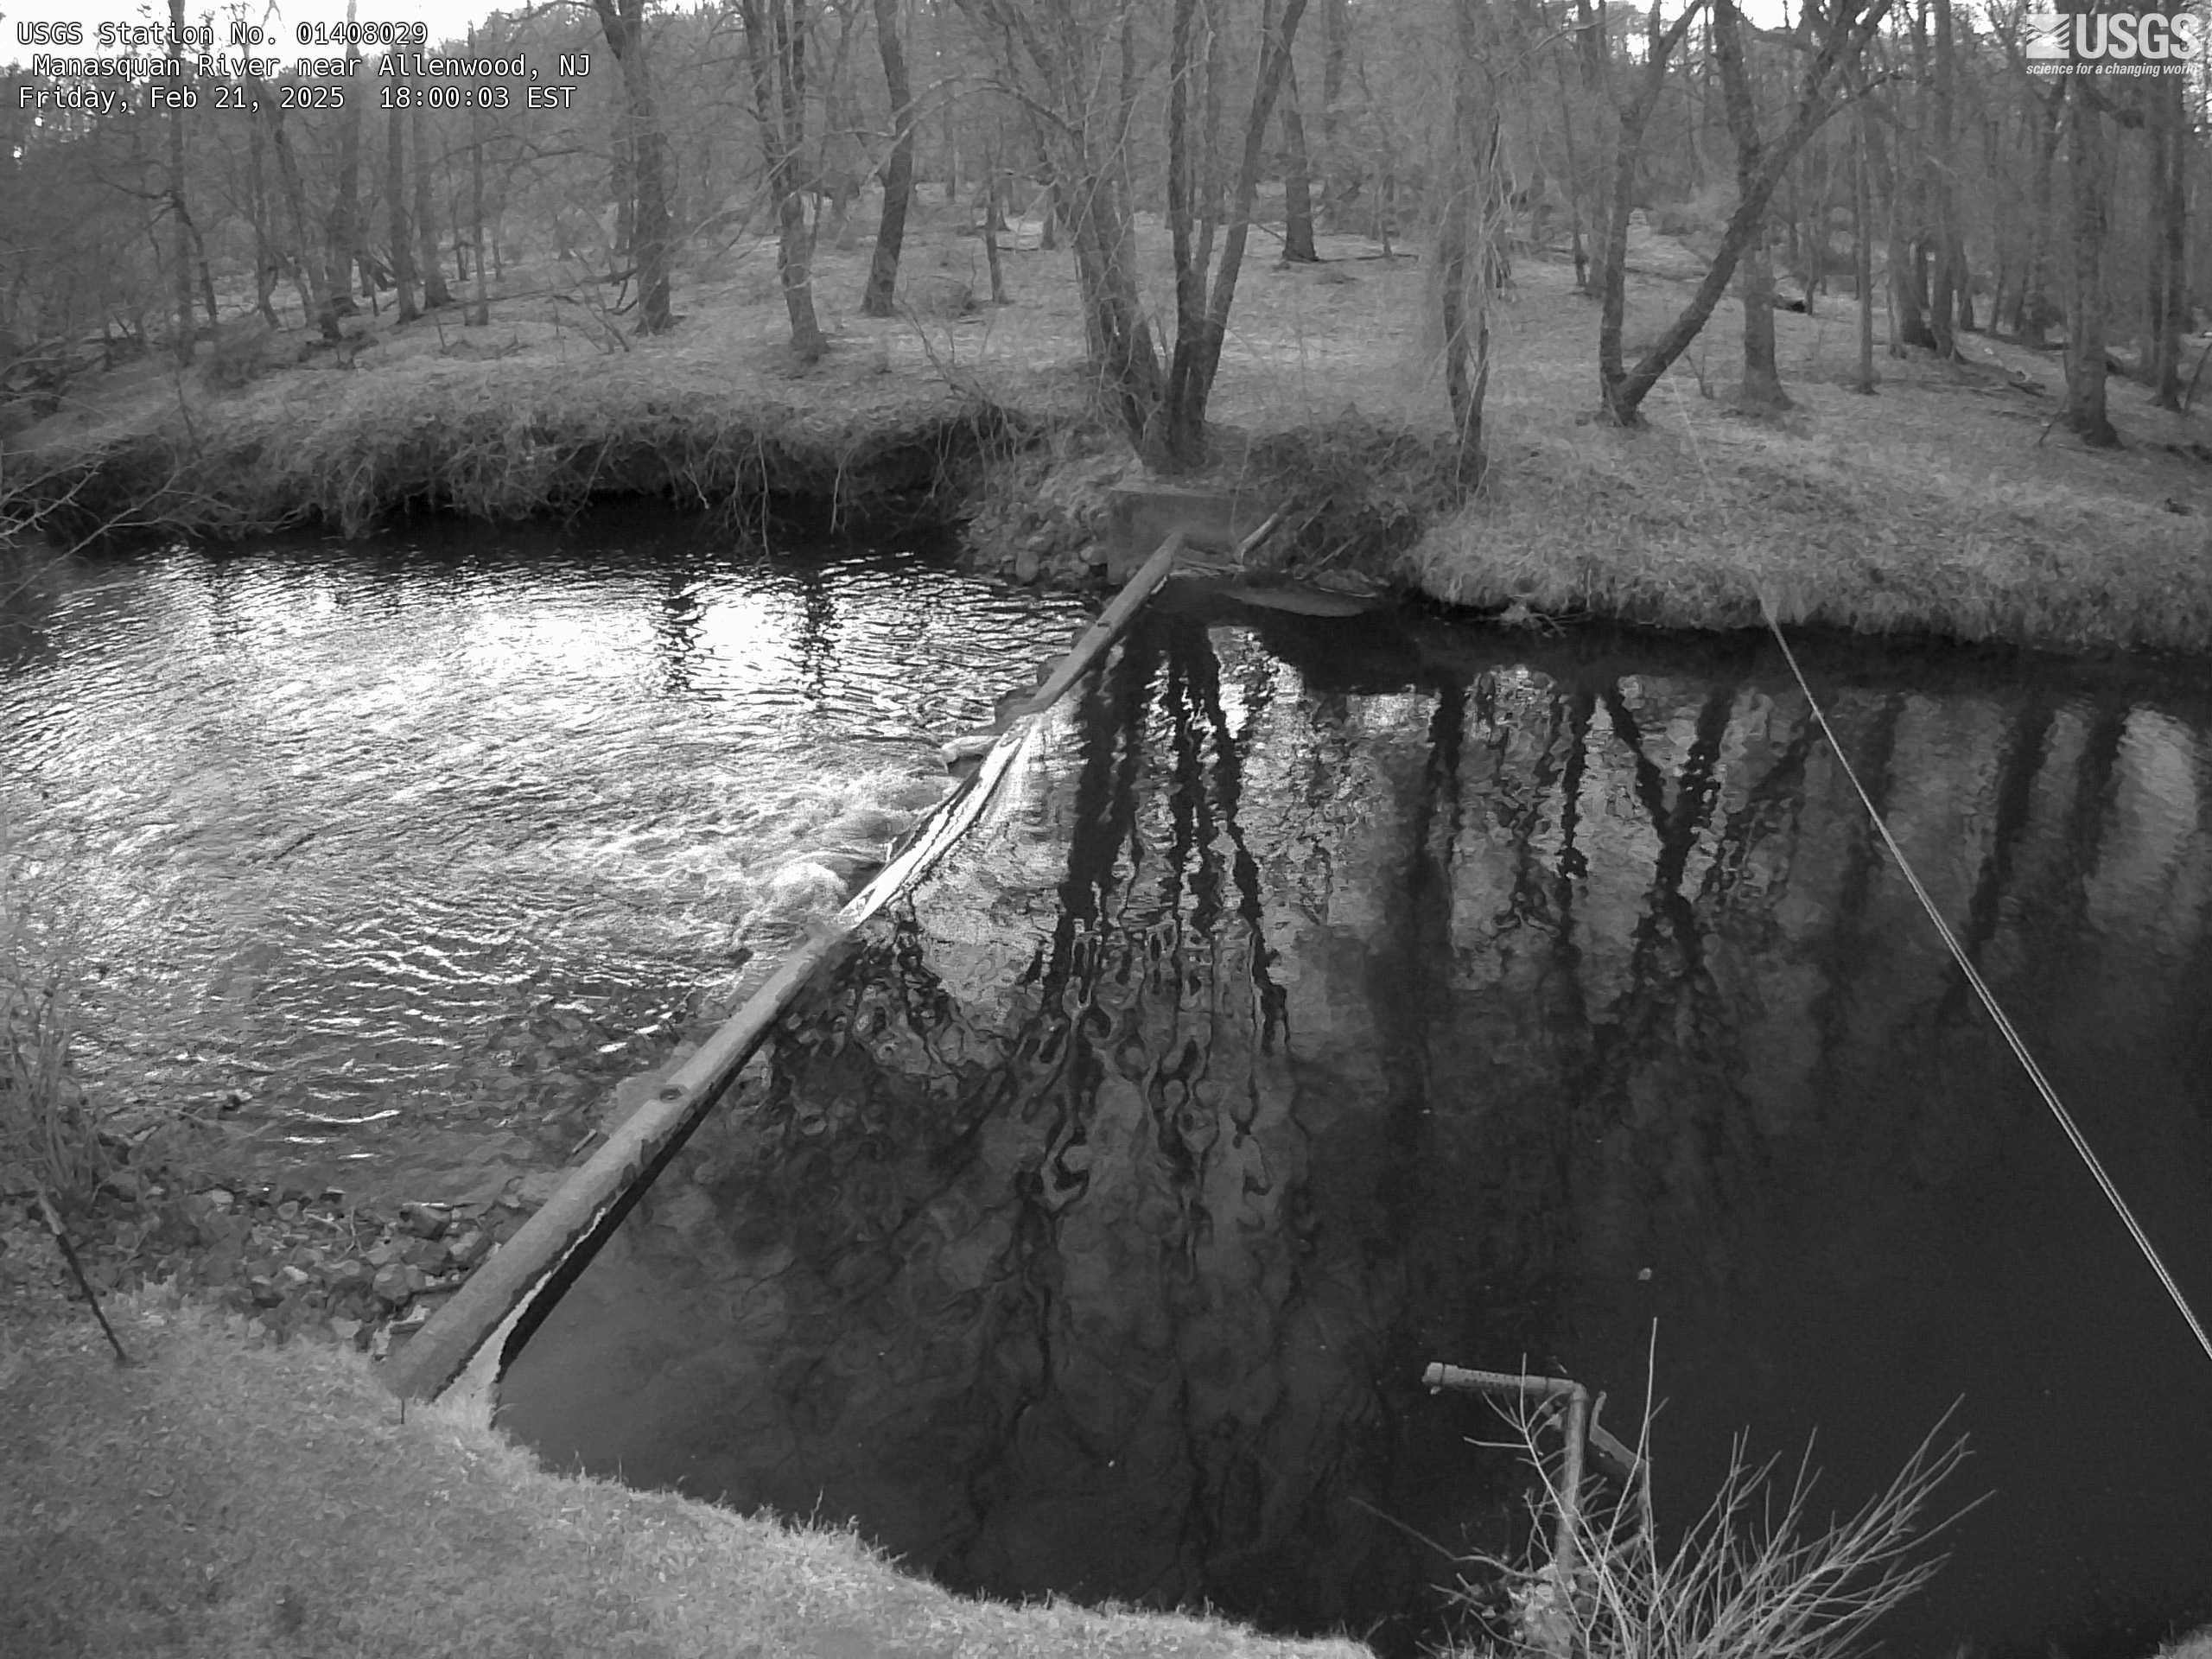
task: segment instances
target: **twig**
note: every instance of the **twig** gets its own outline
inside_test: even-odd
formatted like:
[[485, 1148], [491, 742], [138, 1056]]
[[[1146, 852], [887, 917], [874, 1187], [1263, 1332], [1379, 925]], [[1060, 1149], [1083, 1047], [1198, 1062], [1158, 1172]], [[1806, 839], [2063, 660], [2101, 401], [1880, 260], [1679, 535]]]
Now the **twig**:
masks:
[[113, 1349], [119, 1365], [127, 1366], [132, 1363], [106, 1318], [95, 1292], [64, 1229], [61, 1219], [42, 1186], [36, 1191], [36, 1201], [42, 1217], [86, 1297], [95, 1317]]

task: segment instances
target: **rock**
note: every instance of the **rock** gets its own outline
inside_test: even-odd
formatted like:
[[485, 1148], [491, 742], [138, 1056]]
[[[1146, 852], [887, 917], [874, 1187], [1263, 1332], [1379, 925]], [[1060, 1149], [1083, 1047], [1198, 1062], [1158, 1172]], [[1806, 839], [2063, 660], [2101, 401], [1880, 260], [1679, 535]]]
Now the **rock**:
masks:
[[549, 1201], [560, 1189], [566, 1180], [566, 1171], [541, 1169], [517, 1178], [509, 1184], [509, 1193], [524, 1207], [534, 1209]]
[[1013, 567], [1013, 579], [1022, 585], [1033, 585], [1037, 582], [1042, 563], [1038, 551], [1033, 545], [1025, 545], [1015, 553]]
[[480, 1229], [471, 1229], [458, 1235], [448, 1246], [448, 1255], [454, 1266], [464, 1269], [473, 1268], [488, 1255], [491, 1248], [491, 1237]]
[[410, 1241], [403, 1250], [403, 1260], [406, 1265], [429, 1272], [438, 1272], [446, 1266], [449, 1257], [448, 1248], [442, 1243], [434, 1239], [418, 1238]]
[[387, 1306], [395, 1308], [404, 1304], [416, 1288], [410, 1277], [410, 1269], [399, 1266], [386, 1266], [376, 1273], [372, 1287], [378, 1300]]
[[989, 733], [976, 733], [962, 735], [940, 746], [939, 753], [946, 766], [951, 766], [966, 760], [977, 759], [988, 753], [996, 741], [996, 734]]
[[449, 1218], [443, 1207], [423, 1203], [410, 1203], [400, 1205], [401, 1223], [407, 1231], [422, 1239], [435, 1240], [443, 1236], [449, 1224]]

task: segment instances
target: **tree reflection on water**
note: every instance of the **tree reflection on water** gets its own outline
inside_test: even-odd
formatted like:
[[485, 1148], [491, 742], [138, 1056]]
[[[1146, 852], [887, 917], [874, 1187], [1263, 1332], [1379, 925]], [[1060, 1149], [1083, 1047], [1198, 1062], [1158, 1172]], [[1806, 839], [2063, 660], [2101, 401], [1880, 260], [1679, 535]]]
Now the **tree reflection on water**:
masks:
[[[1689, 1515], [1716, 1481], [1738, 1427], [1783, 1449], [1819, 1425], [1838, 1507], [1853, 1505], [1958, 1395], [1994, 1502], [1972, 1517], [1907, 1637], [2029, 1643], [2130, 1618], [2205, 1618], [2212, 1497], [2183, 1471], [2212, 1465], [2195, 1353], [1925, 929], [1779, 665], [1745, 647], [1691, 653], [1599, 641], [1537, 659], [1441, 626], [1248, 627], [1192, 609], [1148, 618], [1030, 759], [976, 841], [815, 986], [729, 1109], [692, 1145], [513, 1368], [508, 1420], [538, 1446], [627, 1477], [796, 1514], [851, 1516], [887, 1548], [959, 1587], [1221, 1607], [1281, 1628], [1345, 1627], [1395, 1647], [1434, 1633], [1449, 1551], [1519, 1548], [1522, 1476], [1476, 1404], [1418, 1392], [1426, 1360], [1565, 1371], [1611, 1391], [1624, 1433], [1657, 1321], [1660, 1503]], [[2201, 1303], [2212, 1306], [2212, 1241], [2190, 1224], [2212, 1192], [2204, 707], [2108, 685], [2051, 689], [1990, 666], [1847, 661], [1823, 687], [1840, 733], [1906, 847]], [[2124, 1363], [2147, 1396], [2125, 1414], [2091, 1412], [2068, 1392]]]

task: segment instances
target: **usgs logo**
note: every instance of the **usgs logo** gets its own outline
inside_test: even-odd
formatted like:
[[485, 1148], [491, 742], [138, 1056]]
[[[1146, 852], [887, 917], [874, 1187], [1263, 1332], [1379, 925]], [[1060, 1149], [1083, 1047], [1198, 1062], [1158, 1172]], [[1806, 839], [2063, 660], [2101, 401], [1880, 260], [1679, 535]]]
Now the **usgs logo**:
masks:
[[2187, 63], [2203, 60], [2212, 33], [2202, 16], [2188, 10], [2168, 13], [2124, 11], [2105, 12], [2031, 12], [2024, 14], [2024, 54], [2031, 73], [2113, 73], [2139, 74], [2183, 73]]

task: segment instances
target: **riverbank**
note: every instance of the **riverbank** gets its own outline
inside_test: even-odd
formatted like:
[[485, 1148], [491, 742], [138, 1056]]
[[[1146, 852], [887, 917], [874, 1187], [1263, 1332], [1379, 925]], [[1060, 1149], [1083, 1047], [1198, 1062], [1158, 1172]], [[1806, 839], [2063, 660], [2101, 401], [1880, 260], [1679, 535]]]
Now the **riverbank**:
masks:
[[242, 1320], [158, 1292], [118, 1300], [109, 1313], [134, 1363], [118, 1368], [84, 1309], [15, 1287], [0, 1306], [0, 1651], [31, 1659], [79, 1655], [252, 1656], [372, 1652], [384, 1656], [750, 1655], [836, 1659], [946, 1655], [1089, 1655], [1121, 1659], [1356, 1659], [1353, 1643], [1269, 1641], [1213, 1619], [964, 1600], [904, 1573], [849, 1534], [747, 1518], [702, 1503], [550, 1473], [488, 1425], [448, 1407], [401, 1410], [360, 1356], [314, 1340], [275, 1344]]
[[[2212, 648], [2212, 425], [2152, 409], [2141, 387], [2113, 382], [2123, 450], [2091, 452], [2049, 424], [2062, 390], [2056, 358], [1971, 336], [1967, 363], [1881, 357], [1877, 395], [1852, 392], [1856, 311], [1829, 300], [1817, 315], [1777, 314], [1780, 367], [1795, 406], [1778, 419], [1745, 420], [1729, 410], [1738, 326], [1732, 302], [1650, 399], [1647, 429], [1621, 433], [1593, 420], [1595, 311], [1558, 262], [1524, 256], [1495, 325], [1489, 487], [1469, 503], [1455, 497], [1423, 264], [1337, 237], [1322, 266], [1249, 268], [1214, 403], [1220, 462], [1205, 483], [1288, 502], [1293, 528], [1267, 551], [1271, 569], [1398, 584], [1455, 606], [1713, 630], [1755, 626], [1763, 594], [1786, 621], [1868, 632], [1916, 632], [2073, 650]], [[921, 225], [909, 254], [909, 310], [881, 321], [856, 314], [866, 246], [822, 253], [817, 291], [832, 349], [811, 369], [791, 363], [769, 252], [748, 244], [697, 264], [680, 283], [681, 327], [661, 340], [630, 339], [572, 270], [511, 267], [480, 328], [446, 311], [401, 328], [378, 319], [340, 352], [244, 324], [186, 373], [147, 361], [83, 380], [58, 410], [10, 439], [0, 501], [66, 540], [101, 522], [176, 533], [236, 536], [312, 520], [358, 535], [395, 512], [428, 508], [494, 519], [572, 511], [596, 495], [651, 494], [747, 522], [780, 496], [854, 505], [921, 492], [969, 520], [975, 560], [1025, 580], [1086, 583], [1110, 487], [1136, 475], [1123, 445], [1087, 410], [1083, 331], [1065, 255], [1007, 251], [1008, 304], [989, 305], [980, 244], [944, 222]], [[1639, 230], [1631, 249], [1630, 341], [1653, 335], [1685, 297], [1693, 263], [1674, 241]]]

